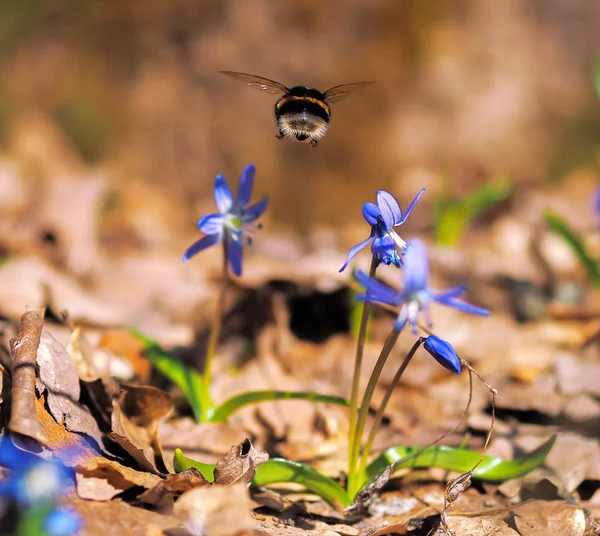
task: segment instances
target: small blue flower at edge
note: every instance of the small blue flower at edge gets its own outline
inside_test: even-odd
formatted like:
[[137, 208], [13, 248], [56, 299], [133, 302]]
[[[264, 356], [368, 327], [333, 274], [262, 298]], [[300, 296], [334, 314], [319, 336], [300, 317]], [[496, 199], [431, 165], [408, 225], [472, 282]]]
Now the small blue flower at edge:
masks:
[[455, 308], [466, 313], [482, 316], [487, 316], [490, 311], [477, 307], [458, 299], [466, 290], [462, 285], [442, 291], [435, 291], [429, 288], [429, 266], [425, 248], [421, 241], [417, 239], [407, 244], [402, 272], [403, 286], [402, 292], [394, 289], [375, 279], [371, 279], [368, 275], [358, 269], [354, 274], [358, 282], [365, 287], [366, 294], [358, 296], [358, 300], [378, 302], [394, 306], [402, 306], [394, 326], [395, 331], [400, 332], [407, 323], [411, 325], [413, 333], [417, 334], [417, 328], [420, 312], [424, 315], [428, 327], [432, 326], [429, 308], [432, 301]]
[[373, 255], [377, 258], [378, 262], [388, 265], [393, 264], [400, 268], [402, 262], [394, 246], [398, 246], [402, 251], [407, 245], [394, 230], [393, 227], [401, 225], [405, 222], [416, 204], [426, 189], [422, 189], [411, 203], [403, 216], [398, 203], [392, 195], [385, 191], [381, 190], [377, 192], [377, 205], [367, 201], [363, 206], [362, 212], [365, 219], [371, 226], [371, 233], [368, 239], [352, 247], [344, 264], [338, 272], [342, 272], [346, 268], [353, 257], [371, 242], [373, 242], [371, 250]]
[[595, 219], [596, 225], [600, 230], [600, 186], [598, 187], [597, 187], [593, 194], [593, 212]]
[[217, 175], [215, 180], [214, 193], [216, 205], [219, 212], [203, 216], [197, 223], [199, 230], [207, 235], [196, 242], [186, 250], [183, 256], [185, 262], [198, 253], [216, 244], [225, 242], [228, 262], [235, 275], [240, 276], [242, 272], [242, 240], [244, 232], [251, 232], [256, 230], [258, 226], [252, 225], [265, 211], [268, 201], [267, 196], [253, 206], [247, 207], [251, 197], [256, 167], [252, 164], [248, 164], [242, 173], [236, 199], [232, 194], [225, 178], [221, 175]]
[[437, 362], [449, 371], [459, 374], [461, 371], [461, 365], [460, 360], [451, 344], [447, 341], [440, 338], [434, 335], [430, 335], [429, 337], [420, 339], [424, 341], [424, 347]]

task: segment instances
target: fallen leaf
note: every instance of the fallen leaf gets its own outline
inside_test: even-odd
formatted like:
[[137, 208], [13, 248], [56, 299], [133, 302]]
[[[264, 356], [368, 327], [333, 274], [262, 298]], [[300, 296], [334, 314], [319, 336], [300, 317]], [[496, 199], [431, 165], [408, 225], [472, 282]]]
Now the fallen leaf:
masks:
[[170, 510], [173, 505], [174, 499], [174, 494], [178, 495], [198, 487], [208, 487], [212, 485], [197, 469], [193, 467], [179, 473], [167, 475], [165, 479], [158, 483], [152, 488], [146, 491], [138, 497], [139, 500], [156, 506], [162, 510]]
[[108, 350], [126, 359], [133, 367], [141, 384], [146, 384], [149, 382], [152, 368], [150, 360], [144, 356], [144, 347], [141, 341], [126, 330], [108, 330], [103, 332], [98, 343], [98, 348]]
[[[87, 498], [99, 500], [108, 500], [118, 494], [135, 486], [143, 487], [148, 489], [152, 488], [162, 481], [160, 477], [152, 473], [139, 471], [123, 465], [116, 461], [97, 456], [79, 462], [75, 466], [78, 495], [83, 498]], [[95, 480], [87, 482], [90, 478]], [[114, 491], [113, 496], [109, 494]]]
[[11, 402], [12, 406], [9, 427], [12, 431], [32, 438], [44, 443], [46, 438], [42, 424], [36, 416], [36, 385], [37, 353], [42, 332], [45, 309], [32, 309], [22, 315], [20, 328], [16, 339], [11, 340], [12, 370], [12, 379]]
[[149, 386], [143, 386], [123, 385], [119, 399], [113, 400], [112, 417], [111, 416], [112, 430], [108, 437], [120, 444], [125, 450], [135, 458], [143, 469], [156, 473], [165, 472], [164, 464], [157, 468], [155, 460], [156, 454], [160, 453], [160, 448], [155, 448], [157, 441], [158, 422], [171, 411], [173, 405], [170, 396], [160, 389]]
[[593, 361], [587, 361], [571, 354], [563, 353], [556, 357], [556, 368], [558, 383], [560, 390], [563, 394], [574, 395], [584, 393], [588, 393], [596, 396], [600, 395], [600, 385], [597, 380], [600, 376], [600, 363]]
[[173, 513], [181, 520], [188, 531], [195, 536], [230, 536], [251, 531], [256, 525], [251, 513], [255, 505], [249, 496], [247, 486], [242, 480], [228, 487], [218, 486], [194, 489], [183, 494], [175, 503]]
[[173, 516], [160, 514], [143, 508], [134, 507], [119, 499], [115, 499], [108, 502], [99, 502], [74, 498], [70, 503], [81, 516], [83, 527], [81, 534], [88, 536], [126, 535], [137, 536], [146, 536], [150, 527], [164, 530], [181, 526], [180, 520]]
[[47, 331], [43, 331], [37, 354], [40, 382], [42, 386], [42, 392], [47, 391], [46, 400], [50, 412], [58, 424], [65, 426], [68, 431], [81, 433], [85, 434], [94, 440], [100, 449], [103, 445], [100, 430], [96, 421], [87, 407], [79, 402], [81, 393], [79, 379], [75, 363], [64, 347]]
[[[448, 516], [447, 521], [447, 531], [440, 527], [434, 534], [434, 536], [447, 536], [450, 534], [457, 536], [519, 536], [517, 532], [511, 528], [501, 519], [475, 518], [456, 516]], [[543, 533], [535, 533], [539, 536]]]
[[265, 462], [269, 459], [269, 455], [264, 451], [259, 451], [254, 447], [249, 439], [245, 439], [242, 443], [231, 448], [229, 452], [217, 461], [214, 473], [215, 480], [215, 484], [229, 486], [237, 482], [242, 482], [249, 484], [254, 476], [257, 466]]
[[517, 527], [522, 536], [537, 536], [541, 535], [564, 536], [584, 536], [586, 529], [586, 519], [583, 510], [560, 501], [532, 501], [514, 510], [514, 520]]

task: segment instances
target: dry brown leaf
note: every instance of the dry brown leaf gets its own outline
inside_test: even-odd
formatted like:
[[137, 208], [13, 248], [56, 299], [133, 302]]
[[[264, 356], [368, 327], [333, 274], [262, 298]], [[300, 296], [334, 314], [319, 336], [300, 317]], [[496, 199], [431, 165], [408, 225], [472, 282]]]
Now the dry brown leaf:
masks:
[[[108, 500], [114, 496], [134, 486], [138, 486], [150, 489], [162, 481], [160, 477], [152, 473], [139, 471], [123, 465], [116, 461], [97, 456], [79, 462], [75, 465], [78, 495], [83, 498], [87, 498], [99, 500]], [[88, 478], [95, 479], [87, 482]], [[109, 494], [114, 491], [113, 496]]]
[[190, 533], [195, 536], [231, 536], [250, 531], [256, 526], [251, 513], [254, 507], [254, 502], [250, 499], [246, 484], [240, 481], [228, 487], [216, 486], [194, 489], [183, 494], [174, 505], [174, 514], [179, 518]]
[[563, 353], [557, 356], [556, 363], [556, 369], [559, 388], [562, 393], [572, 395], [587, 393], [598, 396], [600, 393], [600, 382], [597, 381], [600, 376], [600, 363], [593, 361], [588, 361], [571, 354]]
[[546, 459], [544, 464], [553, 470], [559, 478], [562, 486], [562, 492], [571, 493], [585, 480], [600, 480], [600, 446], [596, 439], [586, 438], [573, 434], [563, 433], [558, 436], [556, 443]]
[[[453, 534], [456, 536], [519, 536], [518, 533], [511, 528], [501, 519], [475, 518], [456, 516], [448, 516], [447, 521], [448, 532], [440, 527], [434, 534], [434, 536], [447, 536]], [[536, 533], [540, 536], [543, 533]]]
[[264, 451], [260, 451], [254, 447], [249, 439], [245, 439], [242, 443], [231, 448], [229, 452], [217, 461], [214, 472], [215, 484], [229, 486], [237, 482], [250, 483], [253, 477], [257, 466], [265, 462], [269, 459], [269, 455]]
[[70, 504], [81, 516], [83, 527], [81, 534], [87, 536], [105, 536], [109, 535], [120, 536], [147, 536], [150, 528], [166, 530], [175, 527], [181, 526], [180, 520], [172, 516], [159, 514], [143, 508], [134, 507], [119, 499], [112, 500], [108, 502], [99, 502], [75, 498]]
[[98, 343], [98, 348], [108, 350], [126, 359], [133, 367], [141, 384], [148, 384], [152, 368], [150, 360], [144, 354], [144, 347], [141, 341], [126, 330], [108, 330], [103, 332]]
[[99, 449], [103, 445], [100, 430], [96, 421], [87, 407], [79, 402], [81, 392], [76, 364], [63, 346], [48, 331], [43, 331], [37, 354], [42, 392], [46, 391], [46, 401], [50, 412], [58, 424], [66, 426], [67, 431], [83, 433], [94, 439]]
[[521, 536], [538, 536], [542, 535], [555, 536], [584, 536], [586, 529], [586, 518], [582, 509], [564, 503], [560, 501], [532, 501], [514, 510], [514, 519]]
[[43, 308], [30, 310], [22, 315], [20, 328], [16, 339], [11, 340], [12, 368], [12, 383], [11, 398], [12, 406], [9, 427], [12, 431], [32, 438], [44, 443], [47, 438], [42, 424], [36, 416], [36, 385], [37, 353], [42, 332], [45, 311]]
[[162, 390], [149, 386], [142, 386], [124, 385], [118, 400], [113, 400], [113, 408], [111, 420], [113, 430], [108, 436], [118, 443], [137, 460], [143, 469], [157, 473], [165, 471], [164, 466], [156, 467], [155, 457], [161, 450], [156, 448], [157, 442], [158, 422], [171, 411], [173, 404], [169, 395]]
[[190, 468], [179, 473], [167, 475], [166, 478], [139, 496], [139, 500], [153, 505], [158, 507], [162, 510], [170, 509], [173, 505], [175, 494], [179, 495], [192, 489], [200, 487], [208, 487], [212, 485], [196, 468]]
[[73, 279], [63, 274], [47, 263], [39, 259], [27, 258], [14, 258], [0, 265], [0, 313], [10, 318], [18, 318], [28, 305], [33, 305], [39, 307], [46, 305], [49, 300], [52, 311], [59, 311], [68, 310], [70, 317], [75, 321], [83, 321], [88, 324], [97, 325], [104, 325], [127, 324], [128, 320], [124, 310], [104, 302], [91, 295], [83, 288], [75, 283]]

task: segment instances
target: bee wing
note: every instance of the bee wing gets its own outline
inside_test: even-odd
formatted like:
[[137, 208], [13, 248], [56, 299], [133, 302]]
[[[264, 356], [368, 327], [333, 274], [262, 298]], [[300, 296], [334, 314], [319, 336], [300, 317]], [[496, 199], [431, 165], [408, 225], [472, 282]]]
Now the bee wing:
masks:
[[234, 79], [245, 83], [249, 86], [271, 94], [287, 93], [290, 91], [287, 87], [280, 83], [270, 79], [255, 75], [230, 71], [219, 71], [219, 73]]
[[324, 92], [324, 98], [327, 102], [332, 103], [336, 102], [351, 92], [368, 85], [376, 83], [368, 81], [369, 82], [360, 82], [344, 84], [333, 87]]

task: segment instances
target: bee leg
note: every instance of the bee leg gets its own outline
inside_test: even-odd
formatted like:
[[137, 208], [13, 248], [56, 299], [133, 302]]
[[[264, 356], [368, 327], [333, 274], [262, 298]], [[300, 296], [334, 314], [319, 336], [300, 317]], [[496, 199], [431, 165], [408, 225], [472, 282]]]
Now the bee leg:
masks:
[[314, 138], [310, 140], [309, 145], [312, 147], [316, 147], [318, 142], [316, 138], [315, 140]]
[[284, 138], [285, 134], [280, 130], [278, 134], [275, 136], [278, 140], [282, 140], [280, 139]]

